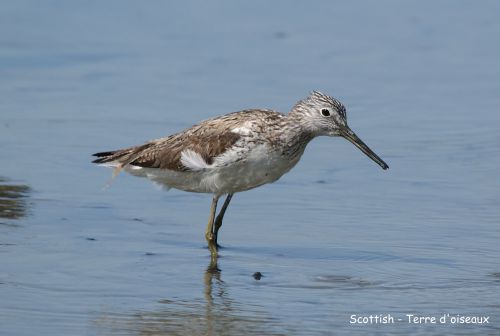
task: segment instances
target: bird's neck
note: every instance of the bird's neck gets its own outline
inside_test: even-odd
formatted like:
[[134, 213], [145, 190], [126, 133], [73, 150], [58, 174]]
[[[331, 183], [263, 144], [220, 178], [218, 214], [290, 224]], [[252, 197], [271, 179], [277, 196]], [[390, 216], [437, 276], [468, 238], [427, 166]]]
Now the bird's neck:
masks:
[[283, 123], [280, 134], [279, 140], [283, 149], [284, 154], [291, 155], [301, 155], [305, 149], [307, 145], [315, 136], [315, 135], [304, 127], [302, 125], [299, 120], [296, 120], [294, 115], [289, 114], [283, 119]]

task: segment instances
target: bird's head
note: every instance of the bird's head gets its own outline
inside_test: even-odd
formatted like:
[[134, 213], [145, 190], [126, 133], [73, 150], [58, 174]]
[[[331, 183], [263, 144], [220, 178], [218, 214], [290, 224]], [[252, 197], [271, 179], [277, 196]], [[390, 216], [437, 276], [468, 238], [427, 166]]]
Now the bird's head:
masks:
[[388, 169], [388, 165], [365, 144], [349, 127], [347, 123], [346, 110], [344, 106], [341, 102], [334, 98], [317, 91], [313, 91], [308, 97], [298, 102], [292, 109], [290, 115], [298, 120], [301, 126], [308, 132], [316, 136], [326, 135], [327, 136], [339, 136], [343, 137], [352, 143], [364, 153], [384, 169]]

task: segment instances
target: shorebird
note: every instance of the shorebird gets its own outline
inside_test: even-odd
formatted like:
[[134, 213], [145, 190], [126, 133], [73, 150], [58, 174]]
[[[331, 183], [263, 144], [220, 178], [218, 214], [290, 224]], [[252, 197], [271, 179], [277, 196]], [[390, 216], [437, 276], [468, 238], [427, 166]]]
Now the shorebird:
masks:
[[[296, 165], [309, 142], [317, 136], [344, 137], [384, 169], [388, 169], [388, 165], [367, 146], [348, 126], [345, 107], [339, 100], [314, 90], [308, 97], [296, 103], [288, 114], [282, 113], [267, 109], [249, 109], [231, 113], [204, 121], [181, 132], [162, 138], [150, 141], [142, 145], [93, 154], [97, 159], [92, 162], [115, 168], [114, 176], [122, 169], [134, 175], [147, 178], [167, 188], [174, 188], [190, 192], [209, 193], [213, 195], [205, 236], [212, 254], [217, 254], [217, 237], [227, 208], [234, 194], [274, 182]], [[222, 195], [227, 195], [220, 211], [216, 217], [218, 200]]]

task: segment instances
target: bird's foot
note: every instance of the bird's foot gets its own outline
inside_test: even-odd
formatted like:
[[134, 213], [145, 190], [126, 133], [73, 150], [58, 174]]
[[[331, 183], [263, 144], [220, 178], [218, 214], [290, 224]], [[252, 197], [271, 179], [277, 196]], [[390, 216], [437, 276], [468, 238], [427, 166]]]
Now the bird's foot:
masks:
[[208, 244], [208, 247], [211, 253], [212, 257], [217, 256], [217, 254], [219, 246], [217, 243], [217, 237], [215, 234], [211, 233], [210, 233], [206, 235], [206, 239]]

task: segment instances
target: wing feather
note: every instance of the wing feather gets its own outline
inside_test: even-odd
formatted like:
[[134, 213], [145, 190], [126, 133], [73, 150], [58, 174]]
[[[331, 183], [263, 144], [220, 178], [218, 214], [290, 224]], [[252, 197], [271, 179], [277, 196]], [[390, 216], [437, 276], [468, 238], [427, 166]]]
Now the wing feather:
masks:
[[137, 167], [166, 169], [177, 171], [186, 171], [206, 168], [213, 164], [215, 159], [233, 148], [242, 137], [249, 136], [251, 132], [249, 124], [256, 118], [283, 118], [282, 114], [268, 110], [246, 110], [229, 114], [202, 122], [182, 132], [163, 138], [151, 141], [140, 146], [131, 147], [115, 151], [102, 152], [94, 154], [97, 158], [93, 163], [111, 165], [119, 169], [129, 164]]

